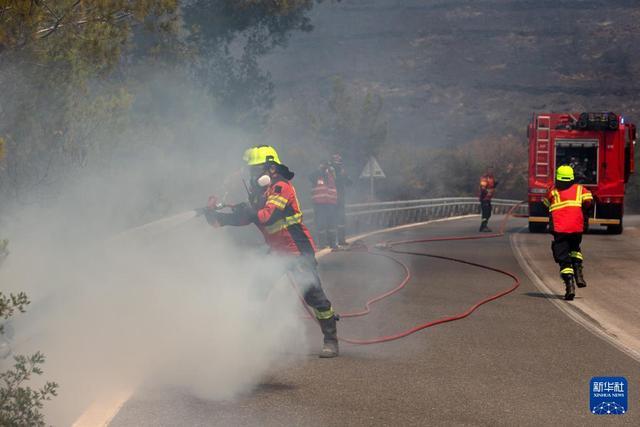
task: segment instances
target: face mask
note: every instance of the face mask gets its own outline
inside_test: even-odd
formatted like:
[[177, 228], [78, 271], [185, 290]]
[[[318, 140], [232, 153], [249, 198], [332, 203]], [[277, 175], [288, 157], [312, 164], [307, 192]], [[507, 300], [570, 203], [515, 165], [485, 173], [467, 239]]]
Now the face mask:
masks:
[[257, 184], [261, 187], [266, 187], [270, 185], [271, 183], [271, 179], [269, 175], [266, 174], [261, 176], [257, 179]]

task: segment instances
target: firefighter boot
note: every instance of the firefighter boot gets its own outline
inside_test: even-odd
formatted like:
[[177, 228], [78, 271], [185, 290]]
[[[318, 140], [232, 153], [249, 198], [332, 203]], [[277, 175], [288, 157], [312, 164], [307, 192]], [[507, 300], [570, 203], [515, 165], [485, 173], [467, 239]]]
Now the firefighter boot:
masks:
[[563, 273], [562, 278], [565, 284], [565, 290], [566, 288], [564, 299], [567, 301], [571, 301], [573, 300], [575, 296], [575, 292], [574, 277], [572, 274], [564, 274]]
[[480, 229], [479, 227], [479, 232], [492, 232], [492, 231], [488, 226], [488, 219], [483, 218], [481, 224]]
[[574, 268], [575, 280], [576, 284], [578, 288], [583, 288], [587, 286], [587, 284], [584, 278], [582, 264], [580, 263], [575, 263], [573, 267]]
[[327, 236], [328, 244], [331, 249], [337, 249], [336, 238], [336, 230], [328, 230], [327, 232]]
[[339, 353], [337, 334], [336, 317], [334, 316], [329, 319], [325, 319], [319, 320], [320, 325], [322, 332], [324, 336], [324, 343], [321, 351], [319, 355], [320, 358], [330, 358], [337, 357]]

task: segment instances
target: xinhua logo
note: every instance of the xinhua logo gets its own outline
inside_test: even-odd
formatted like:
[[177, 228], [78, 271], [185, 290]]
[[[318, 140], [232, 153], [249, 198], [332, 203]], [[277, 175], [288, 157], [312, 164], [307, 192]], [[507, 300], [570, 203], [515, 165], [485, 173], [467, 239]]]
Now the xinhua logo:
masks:
[[622, 377], [593, 377], [590, 382], [590, 409], [593, 415], [621, 415], [626, 413], [628, 409], [628, 384], [626, 378]]

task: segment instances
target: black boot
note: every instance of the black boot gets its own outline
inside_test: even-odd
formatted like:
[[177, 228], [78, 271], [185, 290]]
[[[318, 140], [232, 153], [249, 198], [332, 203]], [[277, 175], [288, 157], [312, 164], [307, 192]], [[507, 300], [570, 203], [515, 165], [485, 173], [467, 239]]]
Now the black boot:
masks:
[[575, 292], [574, 277], [572, 274], [563, 274], [562, 277], [565, 284], [565, 290], [566, 288], [564, 299], [568, 301], [572, 301], [573, 300], [575, 296]]
[[321, 351], [319, 358], [331, 358], [339, 356], [339, 350], [337, 334], [337, 330], [336, 319], [334, 315], [333, 317], [329, 319], [319, 320], [320, 326], [324, 336], [324, 344]]
[[575, 277], [575, 281], [578, 288], [583, 288], [587, 286], [587, 284], [584, 278], [583, 273], [583, 268], [581, 263], [576, 263], [573, 265]]
[[327, 232], [327, 236], [328, 244], [331, 249], [337, 249], [336, 236], [336, 231], [334, 230], [328, 230]]

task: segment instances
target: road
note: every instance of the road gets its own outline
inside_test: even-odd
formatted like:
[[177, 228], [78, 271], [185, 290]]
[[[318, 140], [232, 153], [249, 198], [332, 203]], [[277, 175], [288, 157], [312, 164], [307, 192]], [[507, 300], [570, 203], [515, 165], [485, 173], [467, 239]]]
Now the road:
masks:
[[[559, 304], [560, 308], [569, 309], [567, 314], [588, 325], [592, 325], [640, 361], [640, 278], [638, 274], [638, 257], [640, 253], [640, 229], [640, 216], [625, 216], [625, 232], [621, 235], [607, 235], [598, 226], [583, 239], [582, 249], [585, 256], [585, 276], [590, 287], [578, 290], [576, 298], [572, 304]], [[511, 236], [516, 248], [526, 260], [532, 271], [544, 284], [542, 288], [543, 292], [556, 296], [564, 294], [564, 286], [558, 278], [558, 268], [548, 257], [549, 247], [549, 236], [542, 234], [518, 233]]]
[[[343, 346], [340, 359], [320, 360], [313, 354], [303, 355], [286, 367], [274, 369], [254, 391], [235, 400], [222, 402], [202, 400], [176, 390], [140, 389], [126, 402], [110, 423], [111, 427], [136, 426], [301, 425], [305, 426], [368, 425], [640, 425], [639, 393], [640, 363], [565, 315], [526, 277], [511, 249], [509, 235], [522, 229], [526, 222], [519, 219], [509, 223], [507, 235], [497, 239], [412, 245], [410, 249], [450, 255], [512, 271], [522, 279], [522, 285], [514, 293], [482, 307], [468, 318], [428, 329], [401, 340], [374, 346]], [[340, 320], [340, 333], [344, 336], [364, 338], [395, 332], [432, 319], [462, 311], [475, 301], [510, 286], [510, 279], [488, 271], [436, 259], [398, 255], [411, 264], [414, 278], [404, 290], [376, 305], [371, 315], [361, 318]], [[402, 272], [395, 263], [364, 253], [340, 252], [323, 257], [321, 271], [325, 286], [338, 312], [360, 308], [366, 299], [399, 280]], [[591, 376], [625, 375], [630, 385], [630, 411], [622, 416], [594, 416], [589, 411], [589, 381]], [[471, 234], [477, 231], [477, 217], [421, 226], [373, 236], [365, 240], [370, 246], [381, 240]], [[312, 343], [320, 340], [316, 327], [308, 321]]]

